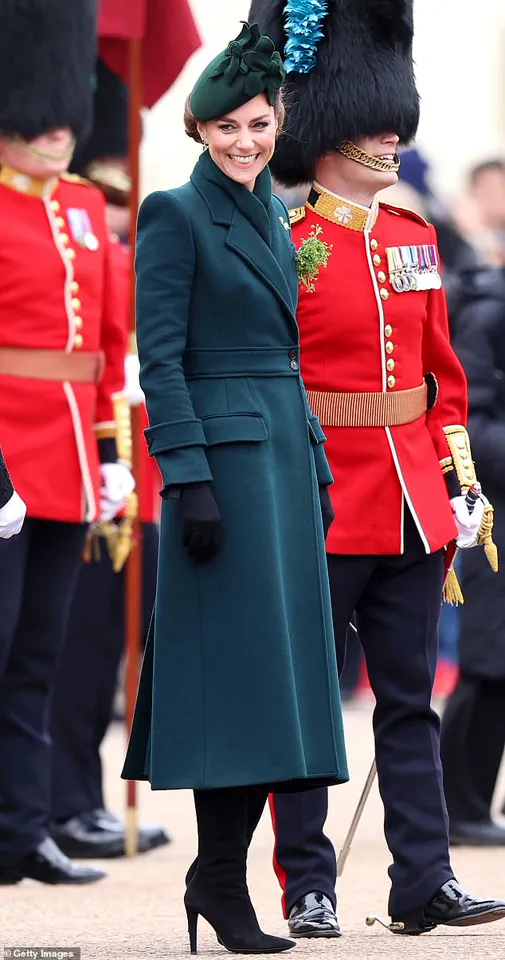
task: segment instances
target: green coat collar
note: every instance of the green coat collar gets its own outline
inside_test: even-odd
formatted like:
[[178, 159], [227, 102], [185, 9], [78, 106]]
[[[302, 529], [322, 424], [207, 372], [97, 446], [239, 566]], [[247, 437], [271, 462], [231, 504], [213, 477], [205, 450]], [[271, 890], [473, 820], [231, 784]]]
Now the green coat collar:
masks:
[[[288, 313], [290, 319], [296, 324], [296, 303], [297, 285], [288, 238], [284, 236], [285, 230], [281, 225], [272, 200], [270, 171], [264, 171], [253, 195], [247, 188], [235, 183], [218, 169], [206, 152], [200, 158], [191, 176], [191, 181], [207, 205], [214, 223], [228, 227], [226, 245], [244, 260], [260, 279], [267, 284]], [[288, 276], [291, 269], [293, 277]]]

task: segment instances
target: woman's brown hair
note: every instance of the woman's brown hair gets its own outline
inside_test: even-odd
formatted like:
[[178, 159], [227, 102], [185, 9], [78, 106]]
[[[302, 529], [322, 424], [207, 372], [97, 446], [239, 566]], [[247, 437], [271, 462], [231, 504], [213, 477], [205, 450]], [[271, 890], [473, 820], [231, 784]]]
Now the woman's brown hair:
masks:
[[[191, 93], [186, 99], [184, 111], [184, 125], [186, 135], [199, 144], [204, 144], [198, 131], [198, 123], [192, 111], [191, 102]], [[277, 136], [281, 135], [285, 119], [285, 108], [281, 89], [276, 95], [274, 106], [275, 115], [278, 123], [277, 132]]]

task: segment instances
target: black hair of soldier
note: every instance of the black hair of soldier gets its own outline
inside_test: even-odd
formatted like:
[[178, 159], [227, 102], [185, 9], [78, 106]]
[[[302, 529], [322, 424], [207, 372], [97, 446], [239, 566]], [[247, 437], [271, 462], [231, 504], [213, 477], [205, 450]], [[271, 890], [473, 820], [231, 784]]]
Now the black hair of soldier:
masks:
[[29, 141], [53, 129], [69, 126], [76, 137], [83, 136], [91, 123], [92, 81], [96, 51], [96, 0], [0, 0], [0, 135], [17, 136]]
[[[328, 0], [328, 14], [322, 23], [324, 37], [317, 46], [317, 66], [308, 74], [289, 73], [284, 87], [287, 110], [286, 124], [271, 163], [272, 173], [284, 186], [294, 186], [314, 180], [317, 159], [336, 148], [344, 139], [355, 141], [365, 136], [377, 136], [386, 132], [397, 133], [402, 144], [408, 144], [414, 137], [418, 126], [420, 105], [415, 81], [412, 57], [413, 23], [413, 0]], [[270, 37], [283, 57], [286, 38], [284, 27], [285, 0], [252, 0], [249, 21], [258, 23], [262, 32]]]

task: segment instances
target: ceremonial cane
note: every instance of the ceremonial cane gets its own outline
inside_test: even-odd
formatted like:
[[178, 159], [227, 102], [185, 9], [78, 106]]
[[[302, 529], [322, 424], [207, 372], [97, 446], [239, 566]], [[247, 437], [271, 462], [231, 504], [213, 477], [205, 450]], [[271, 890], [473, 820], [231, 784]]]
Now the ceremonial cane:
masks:
[[365, 783], [357, 806], [347, 834], [339, 854], [337, 862], [337, 877], [342, 875], [352, 844], [366, 804], [376, 775], [376, 762], [375, 756]]

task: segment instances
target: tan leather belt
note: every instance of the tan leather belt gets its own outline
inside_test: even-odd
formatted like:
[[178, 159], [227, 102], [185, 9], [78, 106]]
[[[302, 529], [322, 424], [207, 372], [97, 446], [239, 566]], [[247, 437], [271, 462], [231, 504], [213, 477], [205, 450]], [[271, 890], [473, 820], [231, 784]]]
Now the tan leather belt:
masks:
[[102, 378], [105, 359], [102, 351], [93, 352], [87, 351], [68, 353], [58, 350], [30, 349], [7, 347], [0, 347], [0, 375], [5, 375], [30, 379], [54, 381], [64, 381], [88, 383], [98, 383]]
[[322, 426], [355, 427], [382, 427], [406, 424], [414, 421], [423, 415], [427, 408], [427, 387], [424, 382], [421, 386], [403, 391], [367, 393], [339, 393], [307, 390], [307, 395], [311, 409], [318, 417]]

